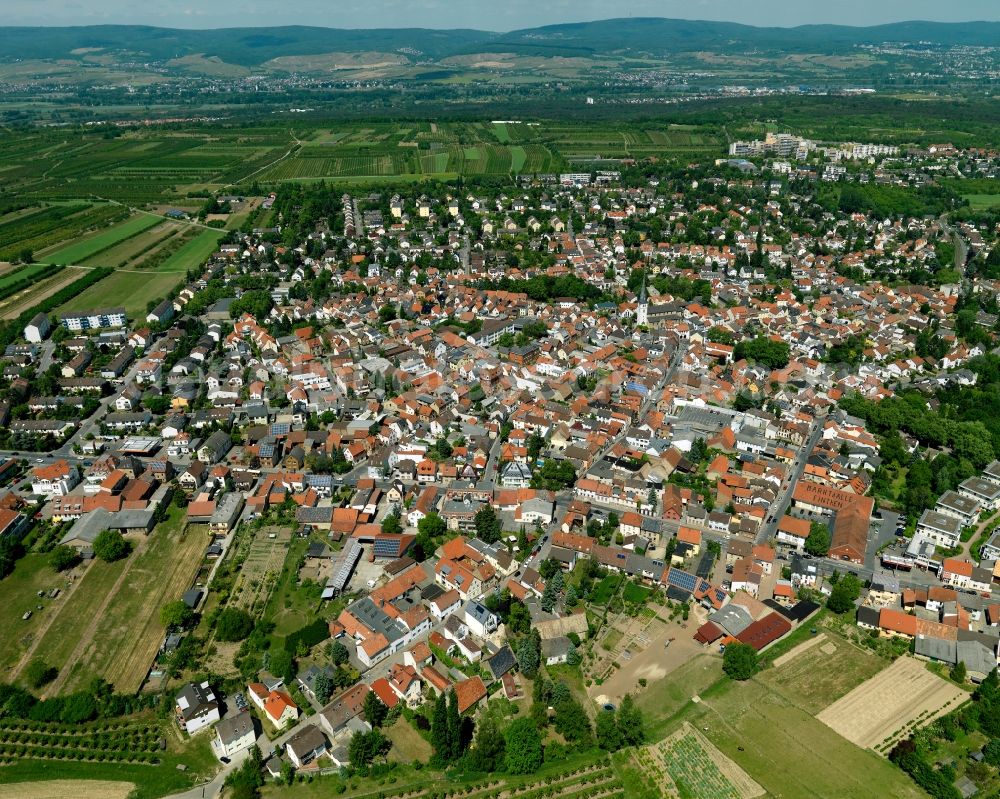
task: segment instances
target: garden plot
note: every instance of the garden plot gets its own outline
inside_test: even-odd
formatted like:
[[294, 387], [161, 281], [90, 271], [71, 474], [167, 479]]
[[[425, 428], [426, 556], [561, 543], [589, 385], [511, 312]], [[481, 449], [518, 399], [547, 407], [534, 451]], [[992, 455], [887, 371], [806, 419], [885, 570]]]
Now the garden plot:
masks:
[[265, 606], [275, 582], [280, 574], [287, 554], [291, 537], [290, 529], [279, 527], [263, 527], [255, 532], [246, 558], [241, 567], [239, 576], [230, 605], [243, 609], [253, 614]]
[[765, 794], [764, 789], [736, 764], [722, 753], [690, 724], [686, 722], [681, 728], [664, 741], [643, 748], [637, 752], [635, 758], [640, 767], [657, 787], [662, 796], [695, 796], [701, 799], [754, 799]]
[[966, 701], [969, 695], [959, 687], [948, 682], [927, 670], [924, 663], [909, 657], [900, 657], [893, 665], [866, 681], [818, 714], [816, 718], [850, 741], [863, 748], [871, 748], [884, 755], [890, 751], [895, 742]]

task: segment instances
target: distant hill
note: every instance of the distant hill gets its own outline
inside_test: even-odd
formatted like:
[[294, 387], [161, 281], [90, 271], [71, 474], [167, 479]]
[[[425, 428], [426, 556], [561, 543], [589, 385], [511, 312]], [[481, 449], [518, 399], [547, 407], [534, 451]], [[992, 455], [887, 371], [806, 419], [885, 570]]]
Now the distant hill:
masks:
[[905, 22], [869, 27], [814, 25], [791, 28], [765, 28], [732, 23], [651, 18], [630, 18], [545, 26], [505, 33], [471, 30], [387, 29], [350, 30], [300, 26], [198, 30], [112, 25], [73, 27], [0, 27], [0, 61], [83, 58], [88, 55], [110, 54], [123, 61], [125, 55], [158, 62], [196, 54], [215, 57], [227, 63], [253, 67], [277, 57], [314, 55], [333, 52], [401, 52], [413, 60], [430, 60], [479, 52], [509, 52], [538, 55], [596, 55], [630, 53], [664, 54], [681, 51], [781, 50], [791, 52], [838, 53], [860, 44], [876, 44], [888, 41], [929, 42], [941, 45], [996, 45], [1000, 40], [1000, 22], [959, 23]]
[[541, 54], [547, 50], [579, 51], [597, 54], [622, 51], [659, 53], [728, 49], [774, 49], [792, 52], [837, 53], [860, 44], [877, 44], [885, 42], [930, 42], [941, 45], [996, 45], [1000, 40], [1000, 22], [944, 23], [914, 21], [867, 27], [831, 25], [809, 25], [790, 28], [750, 26], [734, 23], [653, 18], [620, 18], [590, 22], [553, 25], [502, 34], [491, 43], [493, 47]]

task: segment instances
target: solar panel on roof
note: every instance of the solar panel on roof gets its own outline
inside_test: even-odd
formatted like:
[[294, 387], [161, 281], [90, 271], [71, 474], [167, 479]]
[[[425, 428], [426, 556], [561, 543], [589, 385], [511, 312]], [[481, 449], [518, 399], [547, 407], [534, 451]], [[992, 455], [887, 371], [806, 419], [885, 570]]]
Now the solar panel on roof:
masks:
[[698, 583], [698, 578], [694, 575], [672, 568], [668, 575], [668, 582], [672, 585], [676, 586], [693, 593]]

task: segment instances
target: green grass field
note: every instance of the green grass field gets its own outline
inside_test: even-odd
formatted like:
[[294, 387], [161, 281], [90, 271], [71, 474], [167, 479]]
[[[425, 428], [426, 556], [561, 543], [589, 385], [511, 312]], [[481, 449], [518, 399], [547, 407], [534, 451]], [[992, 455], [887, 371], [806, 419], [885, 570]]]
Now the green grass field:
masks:
[[68, 265], [77, 264], [116, 245], [161, 223], [161, 218], [144, 214], [135, 216], [124, 222], [50, 253], [42, 258], [42, 262]]
[[186, 272], [190, 269], [202, 266], [210, 256], [217, 250], [219, 240], [225, 235], [224, 231], [207, 229], [200, 232], [197, 236], [186, 243], [159, 266], [155, 271], [164, 273], [173, 272]]
[[15, 282], [35, 277], [50, 268], [50, 264], [40, 263], [35, 263], [12, 269], [5, 272], [0, 276], [0, 293], [5, 288]]
[[1000, 194], [967, 194], [962, 197], [968, 201], [971, 208], [975, 210], [986, 210], [1000, 206]]
[[[54, 600], [37, 598], [37, 592], [55, 588], [66, 589], [66, 577], [57, 574], [48, 566], [46, 555], [30, 553], [17, 561], [14, 571], [0, 582], [0, 625], [5, 632], [0, 638], [0, 681], [9, 681], [9, 671], [17, 662], [47, 618], [60, 609], [64, 601], [61, 597]], [[32, 610], [32, 618], [22, 621], [23, 613]], [[39, 603], [44, 607], [38, 611]]]
[[127, 561], [112, 563], [95, 560], [87, 568], [86, 574], [76, 587], [70, 597], [58, 599], [58, 612], [35, 651], [49, 664], [61, 670], [66, 667], [83, 631], [95, 617], [124, 569]]
[[[686, 719], [767, 790], [769, 796], [795, 797], [806, 796], [822, 799], [866, 798], [880, 796], [908, 799], [925, 796], [904, 774], [882, 758], [850, 743], [771, 687], [768, 671], [745, 683], [734, 683], [721, 673], [721, 658], [706, 654], [698, 657], [636, 694], [636, 703], [643, 712], [650, 740], [663, 739]], [[697, 703], [690, 700], [693, 695], [700, 697]], [[772, 678], [779, 684], [780, 672]]]
[[[862, 649], [828, 629], [823, 628], [826, 638], [821, 644], [813, 646], [778, 667], [770, 668], [761, 673], [757, 678], [775, 692], [810, 714], [816, 714], [851, 690], [889, 665], [889, 661], [867, 650]], [[831, 646], [837, 648], [833, 653], [828, 652]]]
[[55, 311], [59, 313], [70, 310], [80, 311], [119, 305], [124, 306], [129, 317], [136, 318], [140, 315], [145, 316], [147, 303], [152, 300], [164, 296], [181, 281], [182, 277], [178, 272], [158, 272], [142, 273], [117, 271], [71, 300]]

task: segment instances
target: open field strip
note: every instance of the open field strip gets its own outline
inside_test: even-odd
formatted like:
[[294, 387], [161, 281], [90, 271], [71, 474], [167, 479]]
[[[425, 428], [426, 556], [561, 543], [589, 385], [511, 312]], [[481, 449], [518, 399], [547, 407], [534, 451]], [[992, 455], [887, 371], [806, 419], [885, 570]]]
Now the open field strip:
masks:
[[71, 796], [79, 796], [88, 799], [127, 799], [135, 788], [135, 784], [130, 782], [87, 780], [54, 780], [43, 782], [21, 783], [5, 786], [0, 784], [0, 799], [64, 799]]
[[968, 700], [969, 694], [958, 686], [946, 681], [929, 671], [922, 662], [910, 657], [900, 657], [893, 665], [865, 682], [817, 715], [817, 719], [850, 741], [863, 748], [872, 748], [886, 755], [893, 743], [915, 729], [923, 726]]
[[41, 258], [43, 262], [69, 265], [79, 263], [159, 224], [161, 220], [155, 216], [144, 214], [140, 216], [135, 216], [122, 223], [80, 240], [76, 241]]

